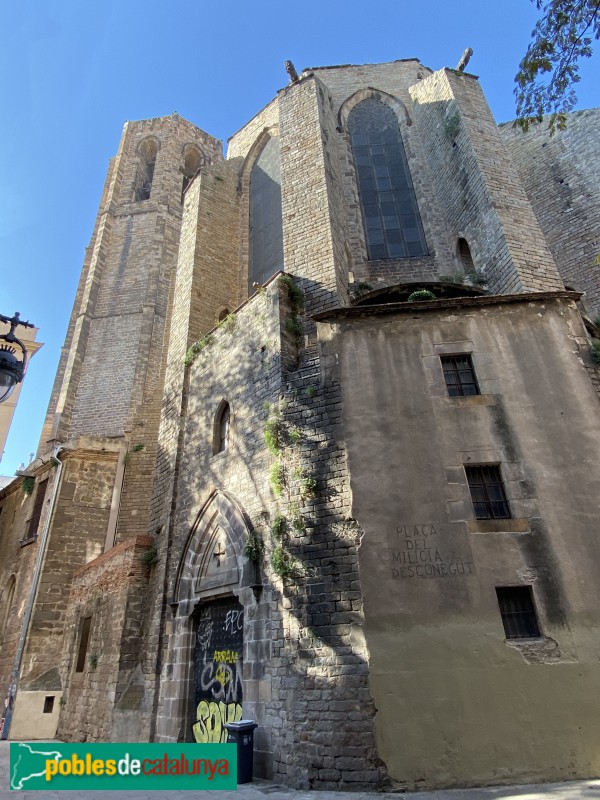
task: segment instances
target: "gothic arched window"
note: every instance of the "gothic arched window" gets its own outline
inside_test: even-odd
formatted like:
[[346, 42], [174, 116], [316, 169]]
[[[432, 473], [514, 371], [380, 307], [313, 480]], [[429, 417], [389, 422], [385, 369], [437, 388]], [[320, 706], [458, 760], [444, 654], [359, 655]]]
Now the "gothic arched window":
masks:
[[428, 254], [414, 190], [396, 115], [390, 107], [374, 97], [369, 97], [353, 108], [348, 117], [348, 126], [355, 165], [369, 260], [422, 256]]
[[279, 137], [271, 137], [265, 144], [251, 170], [249, 195], [250, 215], [249, 246], [248, 291], [250, 296], [254, 290], [254, 282], [263, 285], [273, 275], [283, 268], [283, 244]]
[[179, 169], [183, 175], [182, 188], [182, 203], [186, 192], [189, 185], [200, 169], [204, 164], [204, 157], [198, 148], [191, 144], [185, 146], [184, 155], [184, 165]]
[[146, 200], [150, 198], [158, 147], [157, 141], [152, 138], [148, 138], [141, 142], [138, 150], [140, 157], [134, 187], [134, 201], [138, 202]]
[[469, 245], [465, 238], [459, 238], [458, 240], [457, 247], [459, 258], [464, 271], [467, 274], [472, 274], [476, 272]]
[[224, 400], [219, 407], [215, 419], [213, 439], [213, 455], [224, 451], [229, 447], [231, 413], [229, 404]]

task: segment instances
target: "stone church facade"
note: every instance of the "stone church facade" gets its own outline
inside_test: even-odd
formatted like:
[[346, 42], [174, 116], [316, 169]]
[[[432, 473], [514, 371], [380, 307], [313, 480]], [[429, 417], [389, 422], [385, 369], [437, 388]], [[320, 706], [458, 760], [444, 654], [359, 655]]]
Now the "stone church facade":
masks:
[[116, 157], [111, 161], [36, 459], [0, 496], [0, 681], [5, 690], [2, 737], [98, 741], [223, 741], [227, 721], [256, 720], [255, 773], [298, 788], [419, 788], [567, 779], [598, 774], [600, 654], [597, 521], [600, 377], [594, 348], [600, 305], [598, 111], [573, 114], [566, 130], [551, 138], [541, 127], [525, 135], [495, 124], [475, 76], [403, 59], [392, 63], [307, 69], [229, 140], [225, 160], [220, 142], [177, 115], [126, 124]]

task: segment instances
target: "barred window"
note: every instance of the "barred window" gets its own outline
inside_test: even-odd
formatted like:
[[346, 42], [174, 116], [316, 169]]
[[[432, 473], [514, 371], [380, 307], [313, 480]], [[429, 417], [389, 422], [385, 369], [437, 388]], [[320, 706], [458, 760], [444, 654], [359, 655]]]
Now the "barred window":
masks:
[[467, 396], [478, 395], [480, 393], [471, 357], [468, 353], [464, 355], [458, 355], [442, 356], [441, 361], [445, 380], [449, 396]]
[[507, 639], [532, 638], [539, 638], [541, 634], [535, 609], [531, 586], [515, 586], [513, 587], [496, 587], [496, 592], [504, 628]]
[[348, 126], [355, 166], [369, 260], [422, 256], [428, 254], [414, 190], [396, 115], [390, 107], [373, 96], [358, 104], [349, 114]]
[[511, 517], [510, 509], [503, 484], [499, 465], [464, 466], [470, 490], [476, 518], [481, 519], [502, 519]]

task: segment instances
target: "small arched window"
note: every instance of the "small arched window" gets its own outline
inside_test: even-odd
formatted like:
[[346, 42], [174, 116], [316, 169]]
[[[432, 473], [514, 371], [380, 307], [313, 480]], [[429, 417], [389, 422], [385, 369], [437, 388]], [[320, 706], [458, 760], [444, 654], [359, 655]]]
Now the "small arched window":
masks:
[[205, 162], [202, 152], [195, 145], [187, 145], [184, 150], [184, 164], [181, 170], [183, 175], [182, 192], [182, 203], [184, 198], [186, 190], [191, 182]]
[[250, 173], [250, 187], [249, 192], [250, 214], [248, 288], [249, 295], [253, 294], [255, 282], [263, 286], [270, 277], [283, 268], [283, 240], [281, 190], [280, 146], [278, 137], [270, 137], [263, 147]]
[[221, 453], [228, 449], [230, 438], [230, 427], [231, 413], [229, 403], [223, 401], [219, 407], [215, 419], [213, 442], [213, 454]]
[[463, 238], [458, 238], [458, 255], [465, 274], [472, 274], [476, 272], [470, 249], [468, 242]]
[[0, 643], [4, 636], [10, 616], [11, 607], [13, 602], [15, 589], [16, 580], [14, 575], [12, 575], [9, 580], [3, 594], [0, 615]]
[[146, 200], [150, 198], [158, 147], [157, 141], [152, 138], [148, 138], [141, 142], [138, 150], [140, 159], [136, 176], [134, 187], [134, 201], [138, 202]]
[[230, 312], [228, 308], [226, 307], [220, 311], [218, 317], [218, 322], [222, 322], [225, 318], [229, 316]]
[[396, 115], [391, 107], [374, 97], [368, 97], [351, 110], [347, 122], [355, 165], [368, 254], [370, 260], [425, 256], [427, 250], [418, 208]]

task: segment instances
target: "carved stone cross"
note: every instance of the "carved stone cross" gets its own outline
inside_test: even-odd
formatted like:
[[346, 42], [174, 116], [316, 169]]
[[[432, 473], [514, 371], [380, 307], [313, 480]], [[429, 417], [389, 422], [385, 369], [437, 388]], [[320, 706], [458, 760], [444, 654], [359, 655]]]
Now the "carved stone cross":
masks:
[[221, 557], [226, 555], [226, 551], [223, 547], [223, 545], [220, 541], [213, 554], [213, 558], [217, 558], [217, 567], [221, 567]]

